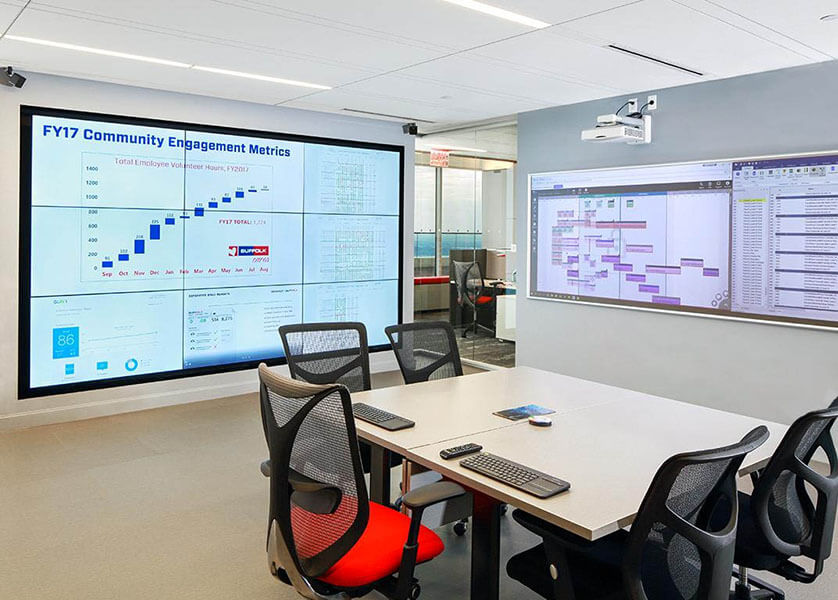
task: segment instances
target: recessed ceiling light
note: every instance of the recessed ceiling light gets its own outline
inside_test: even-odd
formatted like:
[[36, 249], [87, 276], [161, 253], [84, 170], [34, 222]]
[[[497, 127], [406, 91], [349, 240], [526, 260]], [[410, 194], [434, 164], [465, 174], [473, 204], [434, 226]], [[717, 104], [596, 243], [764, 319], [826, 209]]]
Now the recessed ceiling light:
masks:
[[828, 14], [821, 17], [820, 18], [821, 21], [826, 22], [834, 21], [838, 20], [838, 14]]
[[443, 0], [443, 1], [486, 14], [517, 23], [535, 28], [543, 28], [550, 27], [552, 24], [532, 18], [504, 9], [481, 2], [473, 0]]
[[465, 147], [454, 146], [439, 144], [416, 144], [416, 150], [428, 151], [435, 150], [435, 151], [462, 152], [484, 153], [488, 150]]
[[175, 67], [188, 68], [192, 65], [186, 63], [164, 59], [102, 49], [29, 37], [7, 34], [2, 38], [15, 41], [77, 51], [94, 54], [109, 56]]
[[202, 71], [263, 81], [317, 89], [324, 90], [333, 89], [329, 86], [300, 81], [243, 72], [217, 68], [211, 67], [207, 67], [195, 65], [192, 69]]

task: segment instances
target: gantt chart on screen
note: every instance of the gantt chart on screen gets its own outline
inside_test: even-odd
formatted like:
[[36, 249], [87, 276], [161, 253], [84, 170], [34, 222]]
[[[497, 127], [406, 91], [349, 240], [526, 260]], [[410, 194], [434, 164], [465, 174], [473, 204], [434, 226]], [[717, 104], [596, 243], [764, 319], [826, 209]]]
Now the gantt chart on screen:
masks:
[[838, 323], [838, 155], [811, 155], [749, 160], [674, 164], [531, 175], [530, 296], [542, 298], [679, 310], [829, 326]]
[[177, 129], [34, 115], [32, 126], [31, 189], [30, 388], [275, 358], [283, 354], [277, 328], [286, 323], [360, 320], [367, 325], [371, 344], [386, 344], [383, 328], [398, 321], [400, 200], [400, 154], [394, 151]]

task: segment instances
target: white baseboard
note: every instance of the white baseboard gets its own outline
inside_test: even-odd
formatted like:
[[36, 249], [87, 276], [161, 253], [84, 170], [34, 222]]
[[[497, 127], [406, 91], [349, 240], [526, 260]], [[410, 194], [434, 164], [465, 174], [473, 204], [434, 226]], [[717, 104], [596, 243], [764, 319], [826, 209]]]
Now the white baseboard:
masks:
[[[221, 375], [181, 379], [138, 386], [136, 394], [128, 394], [121, 388], [116, 388], [110, 393], [106, 390], [79, 394], [63, 404], [40, 406], [29, 410], [21, 403], [20, 409], [0, 416], [0, 431], [24, 428], [100, 417], [149, 409], [210, 400], [257, 392], [256, 374], [253, 370]], [[378, 352], [370, 355], [371, 372], [376, 373], [397, 370], [398, 366], [392, 352]], [[287, 365], [276, 368], [287, 375]], [[63, 397], [52, 397], [57, 401]]]

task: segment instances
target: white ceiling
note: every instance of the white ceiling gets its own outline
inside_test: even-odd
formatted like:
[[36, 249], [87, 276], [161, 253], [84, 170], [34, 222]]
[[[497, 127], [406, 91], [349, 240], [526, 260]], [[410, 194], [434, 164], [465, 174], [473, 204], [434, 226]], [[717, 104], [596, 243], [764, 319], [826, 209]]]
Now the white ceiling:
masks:
[[[828, 60], [838, 57], [838, 21], [822, 22], [820, 16], [838, 12], [838, 0], [657, 0], [488, 0], [494, 5], [554, 24], [550, 28], [534, 29], [437, 0], [146, 0], [139, 2], [103, 0], [0, 0], [0, 33], [50, 40], [332, 86], [330, 90], [315, 90], [270, 82], [256, 81], [0, 39], [0, 64], [11, 64], [20, 69], [259, 102], [335, 112], [351, 109], [437, 123], [470, 121], [592, 99]], [[607, 48], [610, 43], [703, 73], [700, 77]]]

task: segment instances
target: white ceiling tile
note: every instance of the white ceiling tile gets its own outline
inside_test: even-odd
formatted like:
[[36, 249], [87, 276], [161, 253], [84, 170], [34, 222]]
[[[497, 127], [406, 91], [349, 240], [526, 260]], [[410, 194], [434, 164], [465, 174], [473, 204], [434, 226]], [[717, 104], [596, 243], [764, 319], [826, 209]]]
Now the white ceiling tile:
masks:
[[702, 14], [671, 0], [644, 0], [633, 5], [581, 19], [556, 29], [570, 33], [575, 33], [601, 40], [603, 44], [611, 43], [714, 76], [725, 77], [804, 64], [811, 60], [741, 30], [729, 24]]
[[535, 74], [564, 78], [569, 81], [592, 86], [615, 93], [639, 90], [668, 87], [696, 82], [695, 77], [667, 67], [636, 59], [593, 44], [586, 43], [560, 35], [553, 28], [489, 45], [474, 51], [473, 54], [493, 59], [515, 69]]
[[[494, 4], [508, 10], [554, 24], [560, 23], [633, 3], [636, 0], [600, 0], [568, 1], [544, 0], [507, 0], [499, 1], [495, 0]], [[492, 5], [492, 0], [487, 1]]]
[[[13, 26], [10, 33], [17, 35], [82, 45], [206, 66], [236, 70], [333, 86], [371, 75], [369, 71], [364, 71], [332, 61], [317, 61], [228, 46], [207, 41], [195, 41], [172, 35], [96, 21], [91, 21], [28, 9]], [[49, 68], [51, 59], [60, 55], [68, 55], [67, 60], [82, 59], [85, 53], [54, 48], [44, 48], [45, 52], [39, 55], [46, 59], [45, 68]], [[128, 61], [118, 58], [110, 58], [101, 65], [112, 64], [114, 69], [121, 69]], [[44, 47], [4, 39], [11, 46], [22, 46], [27, 50]], [[299, 88], [290, 88], [290, 95], [299, 95]]]
[[805, 2], [794, 4], [784, 0], [762, 0], [758, 2], [751, 0], [690, 0], [685, 2], [698, 9], [710, 12], [719, 18], [740, 24], [744, 27], [752, 27], [763, 35], [768, 36], [775, 35], [771, 38], [802, 52], [814, 52], [814, 57], [821, 60], [838, 57], [838, 21], [820, 21], [820, 17], [831, 14], [838, 14], [838, 3], [834, 0], [809, 0]]
[[0, 44], [0, 63], [12, 64], [21, 71], [38, 72], [159, 89], [241, 100], [260, 103], [273, 104], [301, 95], [302, 88], [266, 82], [224, 76], [187, 69], [159, 65], [90, 54], [65, 51], [41, 46], [37, 46], [1, 39]]
[[287, 58], [346, 64], [356, 69], [387, 70], [435, 57], [448, 51], [401, 38], [396, 31], [384, 33], [337, 25], [317, 18], [289, 17], [285, 12], [241, 0], [219, 1], [209, 0], [146, 0], [142, 2], [114, 2], [110, 0], [52, 0], [48, 3], [33, 3], [26, 12], [39, 15], [32, 20], [39, 20], [49, 13], [57, 13], [84, 19], [83, 23], [108, 22], [121, 24], [127, 32], [144, 30], [165, 34], [182, 41], [210, 41], [225, 47], [237, 47], [271, 53], [283, 59]]
[[[453, 101], [472, 101], [475, 96], [500, 96], [530, 105], [550, 105], [571, 103], [593, 98], [613, 95], [615, 89], [570, 80], [557, 75], [531, 69], [524, 64], [512, 64], [471, 53], [467, 53], [436, 60], [403, 70], [391, 78], [397, 80], [400, 89], [407, 88], [418, 97], [430, 100], [440, 99], [432, 95], [444, 90], [441, 96], [450, 96]], [[377, 79], [367, 83], [366, 87], [381, 85]]]
[[23, 4], [15, 2], [0, 1], [0, 34], [2, 34], [18, 15], [21, 11]]
[[427, 102], [404, 96], [381, 94], [358, 90], [340, 88], [317, 93], [312, 95], [283, 103], [284, 106], [314, 110], [340, 111], [350, 115], [342, 109], [359, 110], [396, 116], [408, 121], [416, 120], [431, 123], [439, 123], [477, 120], [485, 117], [485, 113], [472, 107], [446, 102]]

